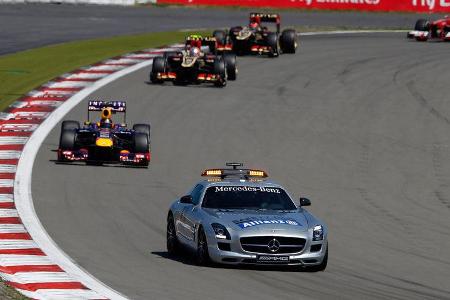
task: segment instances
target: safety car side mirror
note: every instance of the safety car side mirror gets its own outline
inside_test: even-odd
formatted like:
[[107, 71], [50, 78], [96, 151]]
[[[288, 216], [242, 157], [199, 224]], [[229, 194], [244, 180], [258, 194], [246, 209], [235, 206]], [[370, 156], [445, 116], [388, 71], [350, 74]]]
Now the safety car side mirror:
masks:
[[193, 199], [191, 195], [186, 195], [180, 198], [180, 203], [188, 204], [192, 204], [193, 203]]
[[300, 200], [300, 205], [301, 207], [305, 206], [309, 206], [311, 205], [311, 201], [307, 198], [305, 198], [301, 197]]

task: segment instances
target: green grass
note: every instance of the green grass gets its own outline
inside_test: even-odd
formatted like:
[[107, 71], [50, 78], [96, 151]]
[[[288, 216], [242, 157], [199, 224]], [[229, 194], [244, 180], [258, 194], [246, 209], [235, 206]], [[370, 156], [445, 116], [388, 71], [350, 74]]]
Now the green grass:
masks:
[[[191, 32], [170, 32], [154, 33], [89, 40], [72, 42], [44, 47], [7, 55], [0, 57], [0, 112], [15, 100], [33, 89], [58, 76], [84, 66], [112, 57], [126, 53], [139, 50], [183, 41], [185, 36], [191, 34]], [[206, 32], [202, 32], [199, 34], [206, 34]]]

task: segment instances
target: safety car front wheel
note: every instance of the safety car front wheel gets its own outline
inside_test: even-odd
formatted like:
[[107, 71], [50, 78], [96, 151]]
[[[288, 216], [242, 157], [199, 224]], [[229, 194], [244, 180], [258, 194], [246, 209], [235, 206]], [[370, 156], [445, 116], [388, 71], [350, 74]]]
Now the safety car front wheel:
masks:
[[197, 265], [202, 266], [206, 266], [210, 263], [210, 259], [208, 251], [208, 246], [206, 236], [202, 227], [199, 228], [197, 243], [197, 248], [195, 257], [195, 261]]
[[179, 246], [178, 237], [177, 239], [176, 232], [174, 222], [173, 215], [170, 213], [167, 220], [167, 224], [166, 243], [167, 251], [169, 255], [173, 255], [173, 256], [178, 254]]

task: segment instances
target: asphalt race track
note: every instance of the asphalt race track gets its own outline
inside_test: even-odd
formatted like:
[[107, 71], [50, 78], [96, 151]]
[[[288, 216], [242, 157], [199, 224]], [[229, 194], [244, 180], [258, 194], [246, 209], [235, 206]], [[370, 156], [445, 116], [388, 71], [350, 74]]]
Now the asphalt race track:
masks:
[[[248, 13], [255, 9], [216, 9], [146, 6], [148, 7], [123, 7], [119, 6], [54, 4], [28, 4], [0, 4], [0, 55], [56, 43], [85, 39], [151, 32], [171, 31], [188, 28], [214, 28], [227, 27], [246, 23], [248, 19]], [[390, 13], [325, 12], [282, 11], [282, 25], [321, 27], [325, 26], [353, 28], [360, 27], [375, 29], [380, 28], [408, 28], [413, 26], [416, 19], [423, 17], [436, 18], [439, 16]]]
[[[204, 86], [175, 87], [167, 83], [161, 87], [147, 84], [148, 69], [138, 71], [99, 90], [92, 98], [127, 99], [129, 123], [150, 121], [152, 125], [152, 148], [153, 160], [149, 169], [59, 165], [54, 163], [59, 135], [59, 126], [51, 132], [38, 154], [33, 171], [33, 197], [37, 214], [50, 235], [77, 263], [108, 285], [133, 299], [450, 299], [450, 238], [450, 105], [448, 99], [449, 43], [419, 43], [407, 41], [400, 33], [304, 37], [299, 53], [274, 59], [252, 57], [239, 59], [240, 77], [223, 89]], [[297, 272], [269, 269], [197, 267], [187, 258], [176, 260], [167, 257], [165, 250], [165, 220], [170, 203], [191, 188], [204, 168], [221, 166], [228, 161], [242, 161], [248, 166], [266, 169], [270, 176], [286, 186], [292, 195], [311, 197], [313, 204], [310, 210], [329, 225], [330, 257], [327, 271], [320, 273]], [[85, 101], [71, 112], [65, 119], [84, 120], [87, 106]]]

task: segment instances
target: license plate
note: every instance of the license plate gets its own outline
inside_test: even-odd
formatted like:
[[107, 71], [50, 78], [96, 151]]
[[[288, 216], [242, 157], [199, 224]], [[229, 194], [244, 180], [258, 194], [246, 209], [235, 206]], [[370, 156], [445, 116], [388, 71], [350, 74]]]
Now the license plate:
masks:
[[277, 256], [259, 255], [261, 256], [257, 256], [257, 262], [260, 263], [289, 263], [289, 256]]

